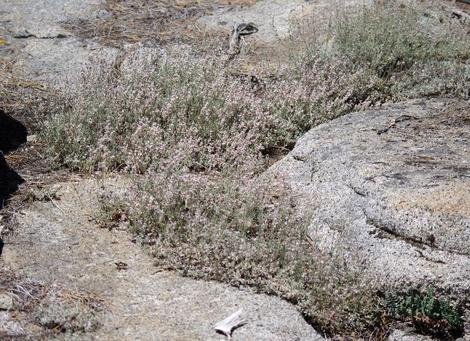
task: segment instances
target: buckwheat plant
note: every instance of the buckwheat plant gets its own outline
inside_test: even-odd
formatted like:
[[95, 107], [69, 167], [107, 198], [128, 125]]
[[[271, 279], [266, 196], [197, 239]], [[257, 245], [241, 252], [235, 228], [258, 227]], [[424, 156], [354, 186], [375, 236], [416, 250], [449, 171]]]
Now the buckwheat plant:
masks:
[[227, 78], [215, 61], [209, 59], [199, 60], [189, 59], [184, 56], [171, 58], [157, 54], [146, 60], [131, 55], [124, 70], [90, 68], [85, 74], [85, 80], [76, 89], [69, 89], [53, 116], [45, 126], [44, 135], [50, 147], [49, 151], [56, 161], [72, 168], [87, 171], [96, 170], [123, 170], [133, 173], [141, 173], [171, 168], [181, 170], [207, 171], [243, 167], [256, 164], [259, 153], [269, 138], [265, 128], [273, 122], [273, 115], [263, 110], [257, 98], [241, 83]]

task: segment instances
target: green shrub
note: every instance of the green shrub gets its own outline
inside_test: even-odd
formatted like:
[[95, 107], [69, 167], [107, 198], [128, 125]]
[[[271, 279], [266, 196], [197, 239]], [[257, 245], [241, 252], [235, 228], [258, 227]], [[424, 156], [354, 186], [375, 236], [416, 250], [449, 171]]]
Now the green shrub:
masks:
[[442, 337], [459, 336], [463, 335], [463, 321], [460, 311], [456, 305], [445, 299], [437, 297], [433, 289], [429, 288], [426, 292], [414, 291], [413, 290], [401, 295], [395, 295], [388, 297], [388, 306], [392, 316], [406, 320], [411, 320], [419, 332], [438, 336]]

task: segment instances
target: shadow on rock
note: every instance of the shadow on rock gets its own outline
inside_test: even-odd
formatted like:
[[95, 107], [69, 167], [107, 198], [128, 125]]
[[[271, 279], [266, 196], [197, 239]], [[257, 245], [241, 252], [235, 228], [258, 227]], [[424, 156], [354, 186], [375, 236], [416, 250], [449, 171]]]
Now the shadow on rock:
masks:
[[0, 150], [0, 209], [3, 208], [6, 199], [13, 193], [18, 190], [19, 185], [25, 181], [13, 170], [9, 167], [4, 157], [2, 152]]
[[6, 199], [17, 190], [19, 185], [25, 181], [14, 171], [10, 168], [5, 159], [3, 153], [7, 153], [17, 148], [27, 140], [27, 130], [23, 124], [0, 110], [0, 209], [3, 208]]
[[7, 153], [18, 148], [22, 144], [26, 142], [27, 138], [27, 130], [25, 126], [20, 122], [0, 110], [0, 149], [3, 153]]

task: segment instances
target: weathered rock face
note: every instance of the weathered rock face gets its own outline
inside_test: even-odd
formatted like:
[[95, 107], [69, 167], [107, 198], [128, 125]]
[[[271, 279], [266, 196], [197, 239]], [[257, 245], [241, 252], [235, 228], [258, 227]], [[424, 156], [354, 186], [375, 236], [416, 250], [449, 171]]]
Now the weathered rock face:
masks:
[[116, 50], [103, 47], [95, 43], [81, 41], [74, 37], [63, 27], [63, 23], [98, 17], [105, 14], [100, 8], [104, 5], [104, 0], [87, 0], [83, 1], [65, 0], [5, 0], [0, 3], [0, 36], [6, 38], [8, 44], [0, 49], [0, 58], [5, 58], [13, 62], [13, 70], [15, 74], [48, 83], [56, 83], [59, 79], [68, 78], [72, 79], [79, 74], [84, 65], [95, 56], [112, 58]]
[[71, 36], [68, 32], [61, 27], [60, 23], [72, 19], [85, 19], [99, 15], [99, 9], [103, 6], [104, 0], [85, 0], [81, 1], [69, 0], [38, 0], [34, 1], [28, 0], [3, 0], [0, 4], [0, 11], [5, 21], [10, 23], [10, 29], [14, 38], [25, 38], [29, 37], [42, 38], [53, 38]]
[[470, 118], [468, 105], [426, 100], [394, 106], [384, 109], [353, 113], [313, 129], [300, 139], [292, 152], [268, 171], [269, 176], [283, 177], [302, 197], [304, 210], [314, 210], [308, 234], [325, 252], [358, 259], [359, 265], [383, 284], [406, 288], [432, 284], [468, 298], [470, 293]]

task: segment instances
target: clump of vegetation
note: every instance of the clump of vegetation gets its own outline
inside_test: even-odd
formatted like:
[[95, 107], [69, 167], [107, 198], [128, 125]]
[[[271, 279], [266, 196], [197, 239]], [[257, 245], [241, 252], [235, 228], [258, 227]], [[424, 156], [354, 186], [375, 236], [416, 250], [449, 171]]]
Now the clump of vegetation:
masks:
[[412, 321], [417, 330], [421, 333], [434, 335], [440, 337], [457, 337], [462, 336], [464, 327], [460, 309], [454, 304], [444, 298], [437, 297], [433, 289], [429, 288], [426, 292], [410, 291], [401, 295], [395, 295], [388, 297], [388, 306], [392, 315], [397, 318], [405, 320]]
[[[170, 158], [190, 169], [205, 170], [221, 169], [260, 159], [258, 155], [292, 146], [297, 137], [313, 126], [353, 110], [388, 101], [427, 95], [451, 95], [468, 98], [470, 81], [470, 37], [455, 28], [447, 21], [440, 23], [438, 19], [407, 6], [363, 8], [356, 16], [345, 17], [333, 24], [329, 50], [316, 39], [287, 69], [279, 70], [276, 78], [269, 81], [233, 76], [217, 57], [194, 57], [191, 53], [159, 52], [148, 52], [145, 58], [138, 52], [128, 53], [126, 67], [103, 65], [88, 70], [82, 85], [68, 91], [43, 129], [43, 137], [49, 147], [49, 152], [57, 162], [79, 170], [125, 170], [135, 173], [161, 169]], [[433, 27], [439, 23], [439, 30]]]
[[91, 296], [81, 295], [77, 293], [70, 292], [63, 290], [49, 292], [36, 308], [34, 312], [36, 323], [45, 328], [63, 333], [88, 332], [95, 330], [100, 326], [97, 315], [102, 308], [102, 303]]
[[285, 69], [280, 79], [269, 83], [264, 87], [248, 78], [236, 76], [227, 71], [216, 57], [195, 57], [188, 53], [171, 52], [167, 55], [152, 51], [144, 58], [138, 52], [129, 54], [125, 65], [119, 70], [112, 66], [93, 67], [84, 74], [84, 80], [74, 88], [69, 86], [61, 98], [54, 100], [53, 113], [44, 125], [41, 135], [48, 147], [48, 152], [57, 163], [81, 171], [103, 170], [107, 171], [122, 170], [140, 174], [174, 167], [191, 171], [221, 171], [241, 167], [250, 174], [255, 168], [262, 169], [264, 157], [274, 150], [285, 150], [295, 142], [296, 138], [314, 125], [331, 119], [366, 102], [353, 99], [371, 87], [359, 72], [351, 73], [346, 62], [340, 60], [329, 62], [318, 60], [304, 64], [301, 78]]
[[[93, 67], [85, 73], [83, 82], [68, 90], [56, 103], [40, 134], [53, 161], [79, 171], [127, 172], [135, 176], [135, 187], [126, 198], [109, 198], [104, 203], [101, 221], [109, 219], [110, 223], [101, 225], [111, 228], [125, 220], [134, 234], [151, 249], [160, 265], [173, 268], [188, 276], [223, 281], [237, 286], [248, 285], [291, 301], [320, 329], [333, 333], [361, 335], [385, 331], [388, 324], [388, 312], [380, 297], [363, 282], [351, 259], [332, 259], [323, 255], [306, 234], [307, 216], [299, 214], [290, 190], [281, 183], [266, 184], [259, 175], [269, 163], [272, 150], [288, 150], [298, 136], [315, 125], [351, 111], [387, 101], [425, 95], [450, 95], [469, 98], [470, 71], [468, 56], [470, 37], [456, 34], [449, 21], [405, 6], [363, 8], [356, 16], [344, 17], [331, 26], [329, 49], [316, 40], [285, 69], [269, 80], [233, 75], [216, 56], [196, 56], [187, 52], [141, 50], [129, 53], [121, 65]], [[416, 308], [410, 316], [435, 316]]]
[[457, 20], [453, 19], [446, 13], [398, 2], [385, 2], [385, 4], [362, 8], [356, 15], [340, 15], [332, 30], [333, 40], [332, 54], [348, 59], [354, 69], [360, 68], [381, 80], [381, 91], [393, 99], [400, 99], [412, 96], [443, 95], [448, 94], [465, 98], [469, 98], [468, 86], [470, 82], [470, 37], [465, 26]]
[[[470, 81], [470, 38], [467, 25], [452, 17], [448, 13], [396, 1], [391, 1], [369, 7], [362, 7], [354, 13], [338, 13], [329, 30], [322, 38], [314, 34], [304, 42], [305, 52], [298, 60], [301, 67], [320, 61], [327, 61], [326, 66], [340, 60], [345, 64], [344, 69], [357, 74], [362, 84], [367, 84], [365, 88], [358, 87], [359, 91], [352, 91], [347, 101], [357, 104], [366, 103], [372, 104], [418, 97], [448, 95], [466, 99], [470, 97], [469, 87]], [[347, 85], [354, 89], [354, 83]]]
[[422, 9], [403, 4], [399, 7], [393, 3], [370, 8], [365, 6], [357, 15], [342, 15], [334, 27], [334, 52], [345, 57], [355, 65], [373, 70], [381, 78], [387, 78], [398, 72], [409, 70], [414, 67], [421, 67], [436, 61], [460, 62], [467, 61], [470, 56], [470, 40], [465, 31], [458, 22], [453, 22], [448, 18], [442, 17], [437, 13], [427, 12]]
[[[215, 179], [200, 175], [174, 176], [167, 174], [153, 174], [151, 178], [139, 178], [130, 198], [114, 197], [105, 199], [104, 203], [109, 215], [116, 217], [116, 222], [122, 222], [123, 215], [127, 218], [125, 222], [142, 243], [148, 246], [155, 258], [157, 266], [176, 270], [186, 276], [221, 281], [238, 287], [249, 286], [261, 292], [276, 295], [296, 304], [304, 315], [322, 331], [342, 334], [354, 332], [366, 334], [383, 324], [382, 301], [370, 289], [361, 275], [351, 264], [351, 259], [332, 259], [322, 254], [315, 243], [307, 235], [307, 218], [295, 210], [296, 203], [288, 188], [282, 182], [274, 183], [257, 179], [256, 183], [242, 178]], [[127, 211], [122, 214], [122, 202], [127, 203]]]
[[127, 71], [115, 72], [109, 67], [103, 71], [91, 70], [81, 88], [69, 92], [58, 105], [55, 113], [44, 126], [43, 137], [48, 143], [50, 153], [57, 162], [82, 171], [103, 170], [125, 170], [132, 173], [143, 173], [147, 171], [157, 171], [174, 167], [184, 170], [205, 171], [220, 170], [255, 163], [257, 155], [273, 136], [268, 126], [274, 125], [273, 115], [261, 106], [258, 99], [250, 92], [247, 85], [226, 77], [221, 66], [209, 58], [194, 59], [186, 54], [167, 56], [154, 52], [147, 61], [134, 54], [127, 66]]
[[[54, 285], [49, 285], [19, 276], [4, 266], [0, 266], [0, 293], [12, 297], [12, 303], [8, 310], [15, 318], [11, 320], [20, 320], [21, 329], [8, 331], [8, 329], [0, 331], [0, 336], [7, 339], [22, 338], [30, 339], [35, 337], [44, 338], [51, 338], [60, 333], [88, 332], [98, 327], [98, 314], [106, 308], [102, 299], [90, 293], [73, 291]], [[31, 335], [33, 327], [36, 334]], [[9, 317], [6, 316], [8, 322]]]

